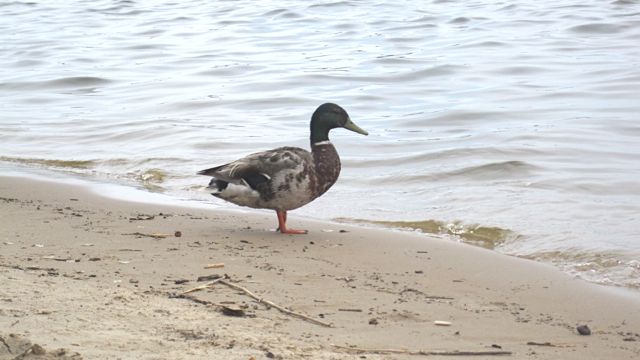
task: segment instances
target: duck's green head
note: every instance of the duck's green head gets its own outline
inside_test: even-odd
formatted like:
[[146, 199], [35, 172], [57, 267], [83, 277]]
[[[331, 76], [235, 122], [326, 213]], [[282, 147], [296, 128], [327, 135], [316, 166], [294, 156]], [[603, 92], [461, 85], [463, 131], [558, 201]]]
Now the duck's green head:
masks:
[[332, 129], [341, 127], [367, 136], [369, 134], [351, 121], [349, 116], [343, 108], [333, 103], [325, 103], [318, 107], [312, 116], [310, 127], [311, 133], [311, 143], [314, 144], [319, 142], [328, 140], [328, 132]]

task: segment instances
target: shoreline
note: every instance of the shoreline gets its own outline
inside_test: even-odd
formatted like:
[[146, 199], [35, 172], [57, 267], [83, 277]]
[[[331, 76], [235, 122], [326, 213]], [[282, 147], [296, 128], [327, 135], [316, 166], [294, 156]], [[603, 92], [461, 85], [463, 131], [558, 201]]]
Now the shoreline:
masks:
[[[604, 268], [595, 269], [595, 275], [587, 270], [575, 270], [580, 264], [562, 257], [554, 258], [541, 258], [527, 253], [523, 254], [499, 249], [504, 238], [515, 234], [510, 229], [479, 225], [481, 230], [500, 231], [504, 234], [495, 234], [496, 238], [473, 237], [474, 224], [466, 224], [467, 230], [461, 234], [448, 228], [448, 222], [440, 222], [441, 229], [439, 233], [429, 230], [423, 231], [422, 226], [432, 227], [438, 220], [405, 220], [385, 221], [373, 219], [316, 217], [306, 214], [300, 215], [295, 211], [289, 215], [303, 220], [337, 225], [341, 224], [393, 232], [420, 234], [428, 238], [434, 237], [449, 241], [490, 250], [500, 254], [520, 259], [533, 261], [550, 266], [572, 277], [594, 284], [624, 292], [628, 291], [632, 294], [640, 294], [640, 286], [629, 278], [623, 280], [618, 278], [620, 270], [613, 274], [606, 272]], [[151, 190], [140, 183], [112, 182], [105, 178], [98, 178], [84, 174], [29, 167], [4, 166], [0, 165], [0, 176], [22, 178], [58, 184], [80, 186], [93, 193], [110, 199], [136, 203], [175, 206], [185, 208], [195, 208], [234, 214], [271, 214], [270, 210], [252, 209], [231, 204], [211, 197], [208, 191], [202, 191], [199, 196], [193, 197], [195, 191], [177, 193]], [[620, 262], [624, 262], [628, 259], [633, 259], [633, 255], [626, 253], [615, 258]], [[626, 269], [631, 271], [629, 263]], [[610, 280], [612, 274], [616, 280]], [[606, 257], [609, 253], [600, 254]], [[195, 190], [196, 194], [202, 190]], [[607, 261], [614, 261], [610, 257]], [[276, 225], [269, 229], [275, 229]]]
[[[301, 219], [294, 216], [290, 220], [293, 226], [310, 229], [309, 235], [290, 236], [274, 233], [275, 215], [258, 213], [131, 202], [103, 197], [82, 186], [0, 175], [0, 281], [6, 285], [0, 294], [0, 337], [12, 332], [50, 349], [67, 348], [87, 358], [245, 358], [281, 358], [350, 359], [358, 356], [349, 347], [368, 349], [406, 349], [417, 351], [511, 352], [514, 358], [560, 359], [602, 358], [631, 359], [640, 356], [640, 299], [627, 290], [601, 286], [573, 278], [548, 265], [421, 234]], [[202, 284], [197, 277], [227, 274], [229, 282], [242, 286], [268, 300], [334, 326], [328, 329], [265, 306], [242, 293], [219, 284], [193, 294], [195, 300], [175, 296]], [[368, 359], [416, 358], [406, 354], [364, 354]], [[244, 318], [221, 314], [219, 304], [244, 311]], [[576, 332], [577, 325], [589, 325], [593, 335], [583, 337]], [[223, 268], [203, 269], [212, 263], [224, 263]]]

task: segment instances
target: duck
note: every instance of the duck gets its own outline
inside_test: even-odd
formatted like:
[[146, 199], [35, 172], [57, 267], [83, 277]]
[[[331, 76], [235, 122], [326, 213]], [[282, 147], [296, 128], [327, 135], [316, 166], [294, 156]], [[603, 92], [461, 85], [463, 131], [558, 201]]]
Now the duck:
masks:
[[327, 192], [338, 179], [341, 169], [341, 163], [337, 150], [329, 139], [329, 132], [336, 128], [343, 128], [364, 135], [369, 134], [353, 122], [346, 111], [335, 103], [326, 103], [319, 106], [312, 114], [310, 124], [310, 151], [297, 147], [286, 146], [251, 154], [232, 162], [199, 171], [197, 174], [212, 177], [207, 188], [211, 191], [211, 195], [237, 205], [253, 208], [275, 210], [278, 221], [278, 230], [283, 234], [306, 234], [307, 230], [287, 228], [287, 212], [305, 205]]

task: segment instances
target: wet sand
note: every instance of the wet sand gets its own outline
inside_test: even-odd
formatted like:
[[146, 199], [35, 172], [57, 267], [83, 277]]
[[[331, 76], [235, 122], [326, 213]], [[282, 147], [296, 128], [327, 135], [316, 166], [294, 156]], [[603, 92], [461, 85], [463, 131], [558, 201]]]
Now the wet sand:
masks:
[[[290, 215], [290, 226], [309, 229], [309, 235], [282, 235], [274, 232], [275, 216], [269, 212], [240, 213], [128, 202], [104, 198], [85, 187], [13, 177], [0, 177], [0, 338], [21, 338], [43, 348], [50, 358], [81, 357], [87, 359], [355, 359], [413, 359], [429, 353], [471, 352], [461, 358], [568, 359], [637, 359], [640, 355], [640, 294], [590, 284], [572, 278], [548, 266], [441, 239], [421, 235], [309, 221]], [[221, 282], [199, 291], [182, 293], [208, 282], [197, 278], [217, 275], [229, 284], [242, 286], [262, 299], [309, 317], [312, 321], [287, 314]], [[27, 350], [0, 345], [0, 359], [12, 359]], [[380, 349], [403, 350], [417, 354], [374, 353]], [[577, 325], [588, 325], [592, 335], [578, 335]], [[224, 264], [217, 268], [204, 269], [208, 264]], [[54, 349], [67, 349], [59, 357]]]

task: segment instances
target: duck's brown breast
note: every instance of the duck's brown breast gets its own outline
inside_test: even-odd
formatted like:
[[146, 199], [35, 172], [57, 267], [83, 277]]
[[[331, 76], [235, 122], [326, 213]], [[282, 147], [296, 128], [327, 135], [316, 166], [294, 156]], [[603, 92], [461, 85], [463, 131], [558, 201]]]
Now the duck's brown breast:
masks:
[[318, 197], [327, 191], [337, 180], [340, 174], [341, 166], [339, 156], [335, 148], [329, 141], [316, 145], [312, 145], [312, 151], [314, 162], [315, 178], [311, 185], [314, 197]]

